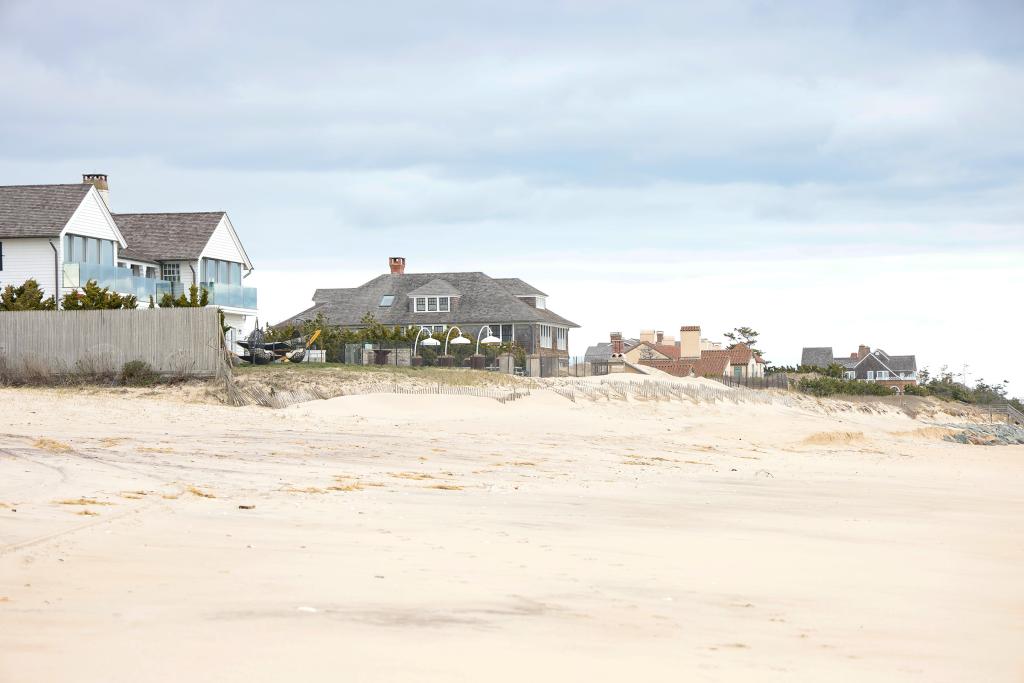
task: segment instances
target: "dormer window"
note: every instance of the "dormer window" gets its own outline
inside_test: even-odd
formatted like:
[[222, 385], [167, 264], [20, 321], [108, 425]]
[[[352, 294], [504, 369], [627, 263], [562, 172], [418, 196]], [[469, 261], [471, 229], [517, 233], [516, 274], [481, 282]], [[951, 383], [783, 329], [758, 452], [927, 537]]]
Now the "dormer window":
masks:
[[415, 312], [450, 312], [450, 297], [415, 297]]
[[379, 305], [381, 307], [389, 307], [393, 305], [395, 299], [395, 295], [383, 295], [380, 300]]

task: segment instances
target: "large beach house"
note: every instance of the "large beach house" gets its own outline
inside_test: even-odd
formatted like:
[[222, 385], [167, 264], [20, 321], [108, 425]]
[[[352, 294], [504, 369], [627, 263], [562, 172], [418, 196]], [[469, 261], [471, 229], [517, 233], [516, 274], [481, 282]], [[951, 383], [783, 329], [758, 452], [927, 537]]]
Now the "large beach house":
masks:
[[547, 308], [547, 294], [518, 278], [493, 278], [481, 272], [407, 273], [405, 257], [390, 257], [389, 271], [355, 288], [317, 289], [313, 296], [314, 306], [278, 324], [298, 324], [322, 314], [329, 323], [350, 329], [358, 329], [364, 326], [363, 319], [368, 314], [383, 324], [411, 328], [425, 327], [434, 332], [443, 332], [456, 325], [464, 334], [475, 337], [483, 326], [489, 326], [493, 334], [505, 342], [517, 342], [528, 354], [568, 357], [568, 331], [578, 325]]
[[0, 287], [21, 284], [31, 278], [36, 280], [47, 295], [56, 295], [58, 300], [92, 280], [114, 292], [136, 296], [142, 308], [152, 299], [158, 303], [165, 293], [177, 297], [195, 284], [208, 291], [210, 304], [218, 307], [225, 313], [225, 324], [229, 325], [228, 341], [233, 343], [257, 308], [256, 289], [242, 284], [254, 268], [226, 211], [191, 213], [111, 213], [108, 180], [104, 174], [85, 174], [79, 184], [0, 186]]
[[860, 345], [857, 351], [852, 353], [847, 357], [834, 357], [832, 347], [806, 347], [802, 349], [801, 365], [823, 369], [833, 364], [843, 366], [845, 379], [878, 383], [888, 387], [897, 392], [901, 392], [905, 386], [918, 384], [916, 359], [916, 355], [890, 355], [880, 349], [873, 351], [868, 346]]

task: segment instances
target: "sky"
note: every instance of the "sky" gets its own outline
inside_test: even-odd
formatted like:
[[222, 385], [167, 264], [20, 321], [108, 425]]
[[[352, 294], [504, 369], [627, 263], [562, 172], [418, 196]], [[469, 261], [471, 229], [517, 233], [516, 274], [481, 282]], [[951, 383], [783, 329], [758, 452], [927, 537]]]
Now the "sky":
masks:
[[895, 354], [917, 353], [919, 366], [954, 368], [971, 382], [1009, 380], [1012, 394], [1024, 395], [1024, 366], [1005, 351], [1024, 337], [1024, 7], [1019, 1], [841, 2], [548, 0], [423, 2], [88, 2], [0, 0], [0, 184], [77, 182], [82, 172], [109, 173], [112, 205], [117, 212], [228, 210], [254, 264], [261, 322], [276, 322], [308, 307], [314, 288], [355, 286], [387, 270], [388, 256], [405, 256], [411, 272], [479, 270], [497, 277], [521, 277], [550, 294], [549, 307], [583, 326], [569, 335], [574, 355], [618, 329], [628, 334], [698, 323], [710, 339], [738, 325], [756, 328], [770, 362], [797, 364], [802, 346], [832, 346], [844, 356], [862, 343]]

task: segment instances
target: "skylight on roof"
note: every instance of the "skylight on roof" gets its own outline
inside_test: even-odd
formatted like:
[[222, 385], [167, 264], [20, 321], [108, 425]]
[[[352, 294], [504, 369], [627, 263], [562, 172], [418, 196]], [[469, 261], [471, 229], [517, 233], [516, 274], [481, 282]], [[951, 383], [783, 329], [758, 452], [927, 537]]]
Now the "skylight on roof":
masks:
[[395, 295], [382, 295], [379, 305], [381, 307], [390, 307], [393, 303], [395, 299]]

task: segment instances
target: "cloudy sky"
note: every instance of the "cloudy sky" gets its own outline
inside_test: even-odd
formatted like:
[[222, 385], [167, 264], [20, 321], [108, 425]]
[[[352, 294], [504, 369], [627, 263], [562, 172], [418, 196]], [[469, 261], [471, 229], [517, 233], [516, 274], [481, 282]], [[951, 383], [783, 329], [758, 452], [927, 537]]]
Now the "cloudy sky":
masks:
[[803, 345], [832, 345], [845, 354], [862, 342], [895, 353], [918, 353], [919, 365], [968, 367], [969, 379], [1010, 380], [1015, 394], [1024, 394], [1024, 365], [1006, 354], [1024, 335], [1024, 37], [1024, 4], [1017, 2], [622, 2], [615, 0], [406, 2], [72, 2], [0, 0], [0, 184], [74, 182], [84, 170], [110, 173], [112, 204], [120, 211], [228, 210], [257, 268], [262, 321], [274, 322], [307, 307], [314, 287], [353, 286], [385, 270], [387, 256], [406, 255], [411, 271], [472, 270], [527, 279], [550, 294], [550, 307], [584, 326], [569, 337], [575, 354], [616, 328], [628, 333], [700, 323], [712, 338], [735, 325], [754, 326], [771, 361], [794, 364]]

